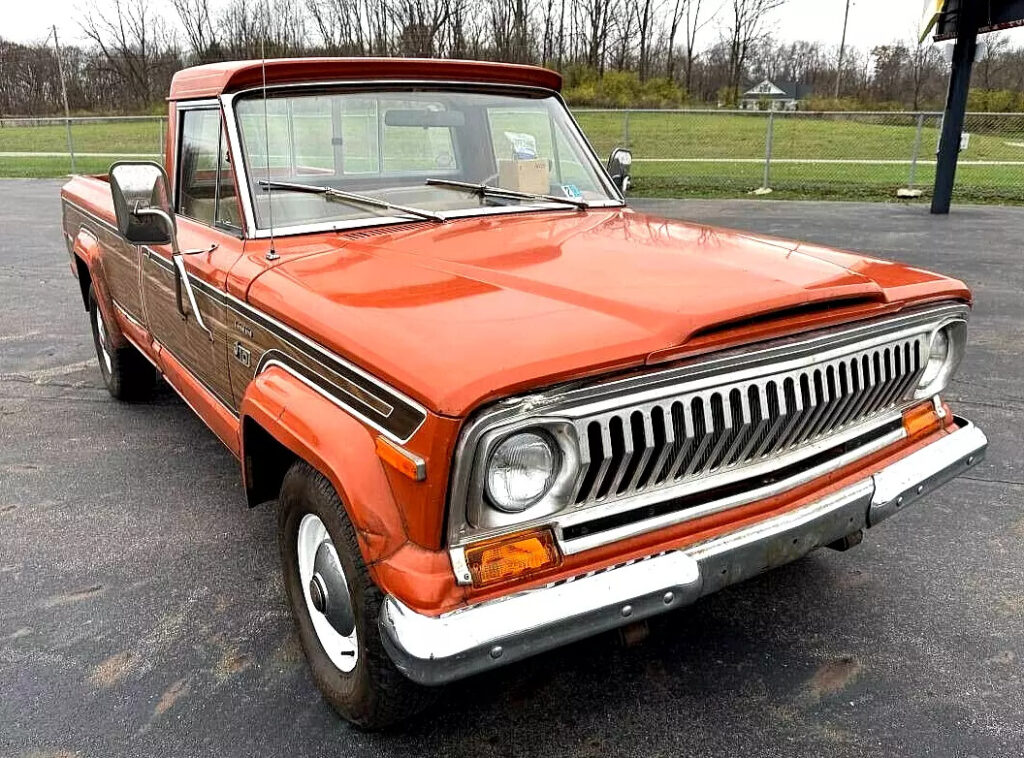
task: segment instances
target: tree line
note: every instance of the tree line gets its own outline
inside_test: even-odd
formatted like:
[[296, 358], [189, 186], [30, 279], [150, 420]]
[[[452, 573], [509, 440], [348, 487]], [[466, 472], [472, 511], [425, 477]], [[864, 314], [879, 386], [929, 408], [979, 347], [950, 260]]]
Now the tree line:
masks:
[[[814, 93], [805, 108], [938, 108], [943, 100], [948, 68], [938, 48], [910, 39], [859, 51], [810, 41], [782, 42], [775, 37], [775, 13], [787, 0], [229, 0], [213, 9], [209, 0], [110, 0], [86, 6], [76, 21], [87, 43], [60, 47], [70, 108], [76, 112], [138, 113], [161, 112], [171, 76], [183, 66], [233, 59], [318, 55], [462, 58], [541, 64], [564, 73], [567, 99], [574, 105], [629, 107], [734, 106], [747, 85], [766, 79], [806, 83]], [[60, 80], [53, 37], [40, 43], [20, 44], [0, 39], [0, 115], [48, 115], [62, 112]], [[1024, 110], [1024, 49], [1011, 47], [1007, 38], [989, 37], [986, 52], [976, 65], [971, 107], [992, 110]]]

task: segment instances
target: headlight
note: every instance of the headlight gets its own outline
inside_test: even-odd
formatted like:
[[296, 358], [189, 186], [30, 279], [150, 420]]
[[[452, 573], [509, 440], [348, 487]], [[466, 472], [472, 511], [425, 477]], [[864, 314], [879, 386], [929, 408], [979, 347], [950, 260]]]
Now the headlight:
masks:
[[545, 435], [534, 432], [521, 432], [510, 436], [495, 447], [488, 460], [486, 471], [486, 490], [489, 499], [496, 508], [509, 513], [519, 513], [539, 501], [550, 489], [560, 468], [560, 453], [554, 442]]
[[930, 346], [927, 362], [919, 384], [921, 388], [930, 386], [938, 378], [950, 356], [950, 343], [948, 335], [945, 329], [941, 329], [935, 333]]
[[915, 393], [916, 398], [929, 397], [938, 393], [945, 388], [961, 360], [966, 339], [966, 326], [964, 322], [958, 321], [946, 325], [934, 332], [928, 351], [926, 362]]

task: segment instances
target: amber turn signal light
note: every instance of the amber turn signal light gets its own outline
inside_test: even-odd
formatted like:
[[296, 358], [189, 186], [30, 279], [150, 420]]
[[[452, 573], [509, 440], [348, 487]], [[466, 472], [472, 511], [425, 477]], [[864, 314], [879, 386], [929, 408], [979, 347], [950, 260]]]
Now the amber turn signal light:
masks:
[[932, 402], [927, 402], [909, 409], [903, 413], [903, 425], [908, 437], [913, 437], [920, 434], [937, 430], [941, 425], [942, 419], [938, 414]]
[[475, 587], [483, 587], [532, 575], [561, 564], [561, 557], [550, 530], [544, 529], [519, 534], [470, 546], [465, 549], [465, 558]]
[[378, 457], [401, 473], [414, 481], [423, 481], [426, 477], [426, 466], [424, 460], [394, 443], [382, 436], [378, 436], [376, 440], [376, 450]]

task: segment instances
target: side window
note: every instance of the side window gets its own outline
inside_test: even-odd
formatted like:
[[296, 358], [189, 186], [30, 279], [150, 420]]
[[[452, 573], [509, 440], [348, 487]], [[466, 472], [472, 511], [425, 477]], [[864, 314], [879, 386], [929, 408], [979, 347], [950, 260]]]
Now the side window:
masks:
[[236, 192], [219, 108], [181, 111], [180, 149], [177, 212], [206, 224], [236, 228], [240, 227]]

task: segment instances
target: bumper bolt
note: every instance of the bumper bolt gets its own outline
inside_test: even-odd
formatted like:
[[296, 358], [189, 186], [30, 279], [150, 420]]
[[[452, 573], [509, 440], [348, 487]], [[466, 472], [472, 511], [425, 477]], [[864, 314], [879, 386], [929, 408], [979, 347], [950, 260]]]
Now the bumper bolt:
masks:
[[663, 600], [666, 605], [671, 604], [674, 600], [674, 593], [670, 591], [664, 594]]
[[633, 609], [631, 605], [624, 605], [621, 610], [621, 615], [624, 617], [628, 617], [632, 615]]
[[969, 465], [973, 464], [974, 460], [974, 456], [972, 455], [967, 458], [967, 465]]
[[500, 645], [496, 645], [490, 649], [490, 657], [493, 659], [497, 659], [501, 657], [503, 653], [503, 649]]
[[924, 487], [923, 483], [922, 485], [918, 485], [916, 492], [918, 495], [922, 494]]

